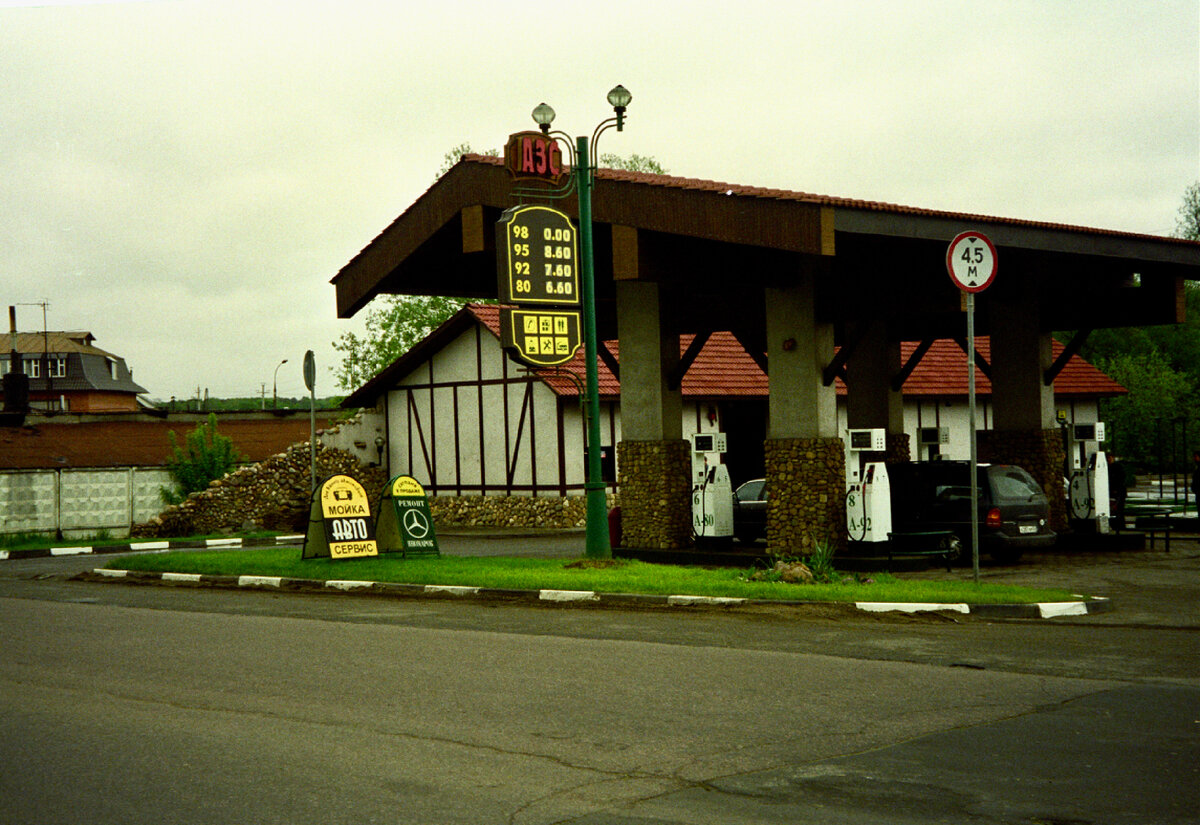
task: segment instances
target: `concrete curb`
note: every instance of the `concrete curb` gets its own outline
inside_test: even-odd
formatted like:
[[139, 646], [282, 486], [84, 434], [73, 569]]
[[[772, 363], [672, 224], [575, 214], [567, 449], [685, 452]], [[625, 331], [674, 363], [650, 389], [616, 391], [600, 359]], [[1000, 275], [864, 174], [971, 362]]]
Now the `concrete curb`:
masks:
[[1090, 601], [1023, 604], [970, 604], [858, 602], [854, 603], [771, 600], [689, 595], [654, 595], [547, 589], [537, 590], [498, 589], [456, 585], [421, 585], [359, 580], [320, 580], [262, 576], [222, 576], [197, 574], [157, 573], [97, 568], [76, 577], [82, 580], [180, 586], [259, 589], [348, 594], [371, 594], [397, 597], [518, 601], [532, 603], [621, 607], [677, 607], [711, 609], [749, 606], [832, 607], [860, 612], [957, 613], [992, 619], [1044, 619], [1109, 612], [1114, 609], [1110, 599], [1100, 597]]
[[54, 547], [31, 549], [0, 551], [0, 561], [82, 555], [107, 555], [137, 552], [166, 552], [175, 550], [221, 548], [225, 549], [245, 547], [291, 545], [301, 544], [304, 540], [304, 535], [285, 535], [262, 539], [243, 539], [239, 538], [196, 540], [169, 540], [134, 542], [110, 545]]

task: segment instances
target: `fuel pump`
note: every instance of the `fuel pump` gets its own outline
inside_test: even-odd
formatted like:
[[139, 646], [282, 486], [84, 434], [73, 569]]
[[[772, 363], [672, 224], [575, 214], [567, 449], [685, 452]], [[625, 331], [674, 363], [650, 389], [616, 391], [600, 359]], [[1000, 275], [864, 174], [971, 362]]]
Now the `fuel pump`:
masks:
[[693, 531], [698, 541], [710, 539], [730, 539], [733, 535], [733, 491], [728, 469], [720, 459], [727, 449], [727, 436], [723, 432], [696, 433], [690, 436], [693, 481], [692, 502]]
[[867, 453], [881, 453], [886, 451], [886, 429], [849, 429], [844, 440], [846, 451], [846, 476], [847, 490], [845, 498], [848, 536], [852, 542], [887, 542], [892, 528], [891, 496], [889, 479], [885, 462], [866, 462]]
[[1099, 449], [1099, 444], [1104, 440], [1105, 432], [1103, 421], [1092, 424], [1076, 424], [1070, 430], [1070, 452], [1073, 470], [1068, 487], [1068, 497], [1071, 515], [1076, 521], [1093, 521], [1097, 532], [1109, 533], [1109, 521], [1111, 516], [1110, 493], [1107, 459], [1105, 453]]

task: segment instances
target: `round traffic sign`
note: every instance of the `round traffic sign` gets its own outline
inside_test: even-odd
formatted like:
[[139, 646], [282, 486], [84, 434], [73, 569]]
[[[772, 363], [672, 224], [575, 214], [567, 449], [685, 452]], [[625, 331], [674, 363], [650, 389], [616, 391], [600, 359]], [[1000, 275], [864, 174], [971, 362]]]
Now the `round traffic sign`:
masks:
[[948, 249], [946, 261], [948, 273], [955, 286], [964, 291], [975, 293], [986, 289], [994, 280], [998, 267], [998, 260], [996, 250], [990, 239], [981, 233], [972, 231], [959, 233], [951, 242]]
[[307, 389], [313, 391], [315, 387], [316, 372], [315, 357], [313, 351], [307, 350], [304, 357], [303, 368], [304, 381]]

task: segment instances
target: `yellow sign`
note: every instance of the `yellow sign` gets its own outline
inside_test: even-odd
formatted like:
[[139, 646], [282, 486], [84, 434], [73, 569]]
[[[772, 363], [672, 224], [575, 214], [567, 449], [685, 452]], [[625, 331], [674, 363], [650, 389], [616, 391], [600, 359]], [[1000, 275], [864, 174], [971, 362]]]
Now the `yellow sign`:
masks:
[[581, 317], [579, 311], [549, 311], [513, 309], [503, 308], [501, 312], [501, 334], [503, 347], [515, 350], [519, 359], [536, 366], [552, 366], [564, 363], [571, 359], [582, 344]]
[[356, 558], [379, 555], [367, 495], [361, 484], [351, 477], [343, 475], [330, 477], [321, 487], [319, 497], [325, 535], [330, 557], [334, 559]]
[[396, 477], [393, 481], [392, 488], [392, 497], [423, 497], [426, 495], [424, 489], [418, 481], [410, 476], [401, 475]]

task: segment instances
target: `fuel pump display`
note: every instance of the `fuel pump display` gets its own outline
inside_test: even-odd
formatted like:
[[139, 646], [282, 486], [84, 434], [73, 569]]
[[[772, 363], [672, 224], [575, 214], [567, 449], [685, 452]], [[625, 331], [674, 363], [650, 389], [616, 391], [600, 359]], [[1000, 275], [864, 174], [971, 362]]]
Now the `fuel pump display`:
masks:
[[882, 462], [865, 462], [868, 453], [883, 453], [886, 449], [886, 431], [882, 429], [847, 430], [846, 444], [846, 510], [848, 537], [852, 542], [887, 542], [892, 529], [891, 488], [886, 465]]
[[733, 490], [728, 470], [721, 457], [727, 449], [726, 433], [718, 432], [694, 434], [690, 436], [692, 447], [692, 474], [693, 479], [692, 502], [693, 531], [698, 542], [713, 539], [729, 540], [733, 535]]

